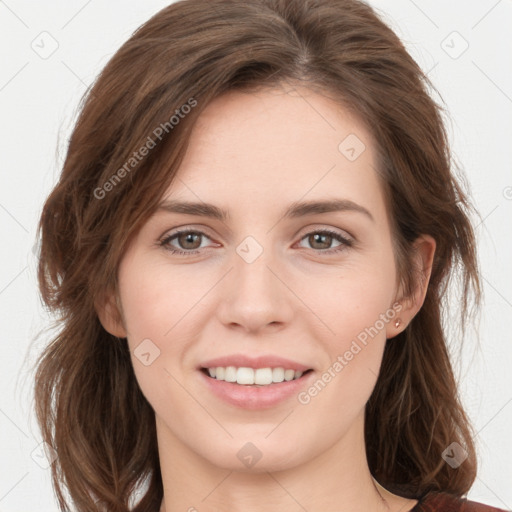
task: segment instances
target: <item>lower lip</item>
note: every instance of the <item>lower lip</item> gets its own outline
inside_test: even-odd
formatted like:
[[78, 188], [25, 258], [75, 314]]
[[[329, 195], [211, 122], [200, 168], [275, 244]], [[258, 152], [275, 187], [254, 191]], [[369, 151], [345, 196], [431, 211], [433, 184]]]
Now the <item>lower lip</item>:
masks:
[[199, 371], [206, 384], [213, 393], [223, 400], [235, 406], [246, 409], [255, 410], [270, 408], [277, 405], [293, 396], [297, 396], [300, 391], [312, 377], [315, 372], [311, 371], [298, 379], [290, 381], [285, 381], [264, 386], [241, 385], [220, 380], [207, 376], [203, 371]]

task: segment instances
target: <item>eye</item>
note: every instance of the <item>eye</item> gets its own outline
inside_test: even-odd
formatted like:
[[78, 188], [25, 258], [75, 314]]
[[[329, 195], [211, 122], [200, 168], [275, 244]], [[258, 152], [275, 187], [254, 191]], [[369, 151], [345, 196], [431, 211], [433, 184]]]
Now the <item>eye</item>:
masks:
[[[200, 231], [186, 230], [180, 230], [163, 239], [159, 244], [162, 246], [173, 254], [187, 255], [200, 253], [197, 249], [201, 248], [201, 244], [196, 243], [203, 237], [208, 238], [205, 234]], [[179, 245], [185, 250], [176, 249], [170, 242], [177, 241]]]
[[[339, 232], [328, 230], [319, 230], [317, 231], [312, 231], [301, 238], [301, 241], [306, 239], [313, 249], [323, 254], [330, 254], [339, 252], [344, 250], [348, 247], [353, 247], [353, 241], [343, 236]], [[339, 245], [334, 248], [324, 247], [332, 244], [333, 240], [339, 241]], [[315, 247], [318, 243], [321, 247]]]
[[[210, 239], [205, 233], [196, 230], [184, 229], [176, 232], [166, 237], [158, 243], [172, 254], [183, 255], [191, 255], [201, 253], [200, 249], [204, 248], [201, 243], [202, 238]], [[314, 251], [321, 254], [329, 254], [341, 252], [347, 248], [352, 247], [354, 242], [335, 231], [325, 229], [310, 232], [301, 238], [301, 241], [306, 239]], [[337, 241], [339, 245], [333, 248], [328, 247], [332, 245], [333, 241]], [[172, 244], [176, 242], [178, 246]], [[315, 245], [320, 245], [320, 247], [315, 247]]]

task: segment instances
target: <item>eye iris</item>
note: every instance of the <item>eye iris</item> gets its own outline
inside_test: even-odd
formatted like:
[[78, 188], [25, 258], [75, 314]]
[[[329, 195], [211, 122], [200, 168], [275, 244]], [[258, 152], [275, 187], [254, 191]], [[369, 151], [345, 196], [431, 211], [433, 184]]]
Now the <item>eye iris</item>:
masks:
[[[310, 245], [314, 248], [328, 248], [331, 244], [332, 240], [332, 236], [327, 234], [318, 233], [309, 236], [310, 244], [312, 239], [313, 241], [314, 242]], [[324, 239], [324, 245], [326, 244], [326, 246], [322, 247], [315, 247], [315, 243], [320, 239], [320, 240], [327, 238], [327, 243], [326, 243]]]
[[[201, 235], [194, 233], [188, 232], [190, 233], [185, 233], [178, 236], [179, 244], [182, 247], [186, 249], [196, 249], [200, 247], [200, 243], [195, 245], [193, 241], [194, 237], [196, 238], [196, 243], [198, 239], [199, 240]], [[192, 243], [193, 247], [191, 247], [187, 245], [189, 242]]]

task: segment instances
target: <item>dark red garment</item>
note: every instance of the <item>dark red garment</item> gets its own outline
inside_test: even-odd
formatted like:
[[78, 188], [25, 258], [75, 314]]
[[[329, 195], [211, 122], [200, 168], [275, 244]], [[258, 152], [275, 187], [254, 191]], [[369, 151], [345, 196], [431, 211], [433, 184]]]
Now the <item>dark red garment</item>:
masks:
[[438, 492], [429, 493], [418, 501], [417, 505], [410, 510], [410, 512], [507, 512], [505, 509], [497, 508], [477, 502], [467, 500], [467, 498], [462, 498], [446, 493]]

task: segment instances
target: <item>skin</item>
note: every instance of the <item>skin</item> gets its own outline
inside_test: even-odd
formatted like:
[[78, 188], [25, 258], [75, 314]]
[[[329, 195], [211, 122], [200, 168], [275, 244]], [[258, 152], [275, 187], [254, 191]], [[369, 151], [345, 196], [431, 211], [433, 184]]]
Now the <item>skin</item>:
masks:
[[[398, 289], [389, 218], [375, 170], [374, 142], [361, 123], [331, 100], [311, 90], [274, 88], [257, 92], [228, 92], [207, 106], [193, 132], [186, 157], [164, 198], [208, 202], [230, 211], [228, 221], [167, 212], [155, 213], [133, 240], [120, 263], [118, 296], [108, 295], [98, 313], [105, 328], [115, 336], [127, 338], [138, 383], [155, 412], [164, 489], [163, 511], [267, 511], [271, 507], [284, 511], [409, 511], [417, 502], [390, 493], [373, 480], [367, 463], [364, 439], [364, 409], [377, 380], [385, 344], [404, 329], [423, 304], [436, 242], [426, 234], [417, 240], [418, 262], [426, 280], [407, 301]], [[209, 392], [196, 368], [204, 360], [227, 354], [274, 354], [310, 365], [320, 375], [345, 353], [361, 331], [372, 325], [400, 299], [400, 327], [395, 327], [395, 318], [387, 323], [321, 392], [304, 405], [295, 397], [270, 409], [255, 411], [234, 407]], [[347, 198], [369, 210], [375, 220], [353, 211], [322, 213], [294, 219], [282, 219], [284, 209], [295, 200]], [[176, 238], [166, 246], [200, 253], [185, 256], [172, 254], [158, 242], [178, 228], [189, 228], [206, 234], [194, 240]], [[333, 238], [320, 241], [306, 235], [327, 228], [357, 242], [337, 253], [321, 254], [341, 244]], [[356, 134], [367, 148], [352, 162], [337, 148], [348, 134]], [[248, 235], [256, 239], [264, 252], [249, 265], [235, 250]], [[143, 365], [133, 352], [145, 338], [161, 351], [150, 365]], [[263, 455], [253, 467], [245, 468], [236, 455], [249, 440]]]

